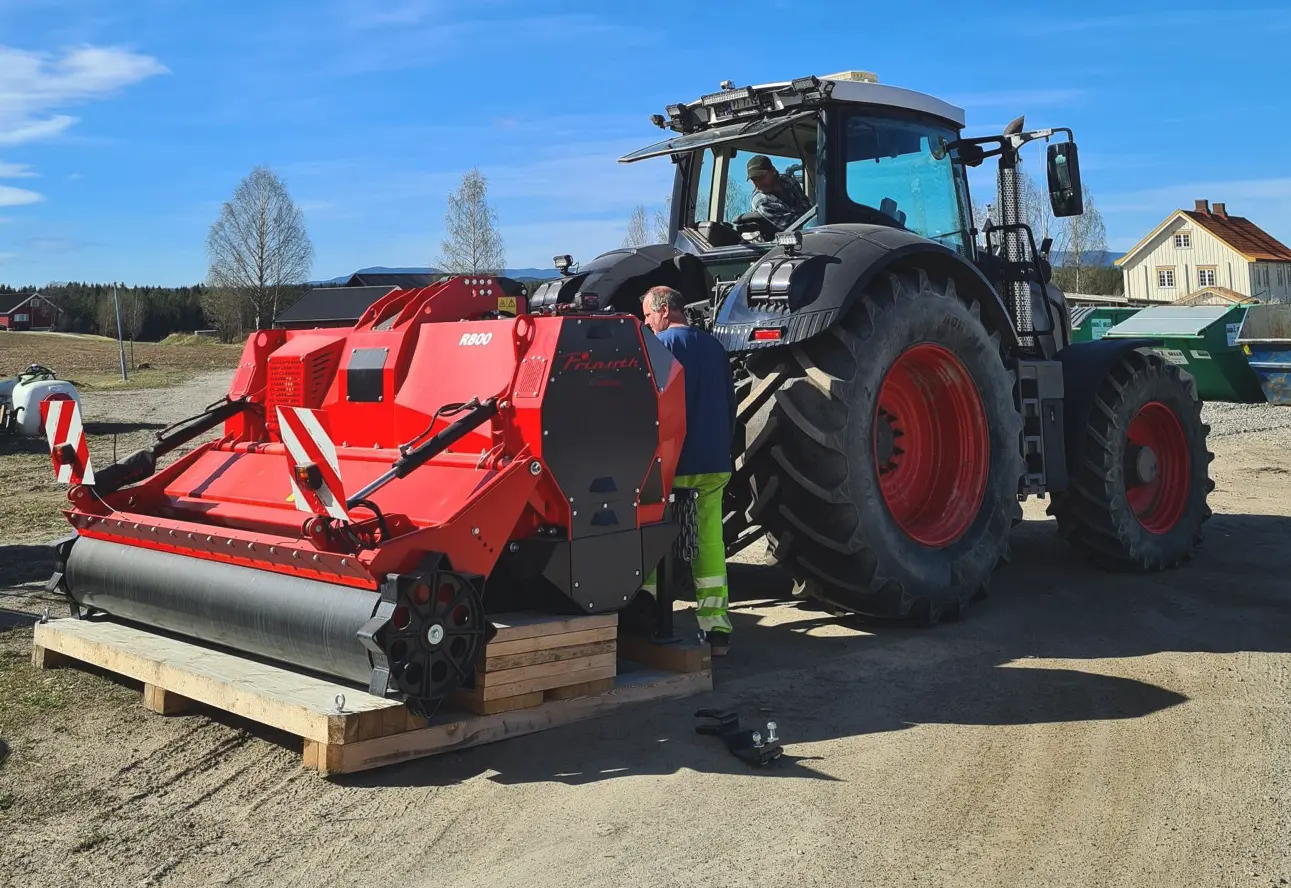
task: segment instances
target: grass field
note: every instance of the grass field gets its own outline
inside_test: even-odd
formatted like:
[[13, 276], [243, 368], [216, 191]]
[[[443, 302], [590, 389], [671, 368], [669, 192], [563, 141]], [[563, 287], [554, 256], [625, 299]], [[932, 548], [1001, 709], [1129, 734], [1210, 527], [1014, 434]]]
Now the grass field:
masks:
[[[203, 337], [174, 336], [162, 343], [126, 343], [126, 358], [129, 369], [127, 382], [120, 379], [118, 346], [115, 340], [94, 335], [18, 332], [1, 332], [0, 337], [0, 377], [11, 377], [32, 363], [48, 367], [60, 377], [71, 381], [80, 388], [93, 389], [149, 388], [171, 385], [203, 372], [235, 367], [241, 352], [241, 345], [225, 345]], [[146, 363], [146, 369], [136, 369]]]

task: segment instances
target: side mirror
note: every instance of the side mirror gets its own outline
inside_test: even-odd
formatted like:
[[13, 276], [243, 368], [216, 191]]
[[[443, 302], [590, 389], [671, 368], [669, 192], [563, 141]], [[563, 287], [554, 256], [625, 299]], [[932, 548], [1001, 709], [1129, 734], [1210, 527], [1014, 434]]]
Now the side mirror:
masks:
[[1047, 151], [1048, 169], [1048, 183], [1052, 209], [1055, 217], [1068, 217], [1083, 214], [1083, 194], [1080, 176], [1077, 145], [1072, 141], [1050, 144]]

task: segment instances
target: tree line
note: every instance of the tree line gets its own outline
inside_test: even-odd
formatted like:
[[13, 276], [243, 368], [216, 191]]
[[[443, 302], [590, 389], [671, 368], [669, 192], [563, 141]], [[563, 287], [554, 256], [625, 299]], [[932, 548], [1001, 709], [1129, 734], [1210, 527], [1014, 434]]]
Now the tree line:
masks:
[[65, 332], [92, 333], [117, 337], [115, 287], [120, 306], [122, 338], [146, 341], [158, 341], [175, 332], [189, 332], [206, 327], [202, 299], [206, 289], [203, 285], [168, 287], [115, 285], [111, 283], [54, 282], [45, 286], [15, 288], [0, 284], [0, 294], [31, 293], [38, 292], [60, 310], [56, 329]]

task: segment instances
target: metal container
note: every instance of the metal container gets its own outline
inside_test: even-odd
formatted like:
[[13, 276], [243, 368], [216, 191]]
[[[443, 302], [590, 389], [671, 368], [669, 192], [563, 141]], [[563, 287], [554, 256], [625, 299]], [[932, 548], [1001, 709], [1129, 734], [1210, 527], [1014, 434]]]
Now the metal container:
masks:
[[1149, 338], [1161, 340], [1162, 344], [1155, 349], [1164, 359], [1178, 366], [1195, 380], [1198, 394], [1203, 400], [1255, 403], [1265, 401], [1264, 391], [1237, 340], [1248, 306], [1162, 306], [1143, 309], [1132, 317], [1114, 326], [1104, 335], [1108, 338]]
[[1291, 404], [1291, 303], [1249, 306], [1236, 341], [1247, 357], [1248, 363], [1258, 380], [1269, 403], [1286, 406]]
[[1129, 319], [1139, 312], [1140, 308], [1099, 306], [1077, 306], [1072, 309], [1071, 314], [1072, 335], [1071, 342], [1086, 342], [1100, 339], [1114, 326]]

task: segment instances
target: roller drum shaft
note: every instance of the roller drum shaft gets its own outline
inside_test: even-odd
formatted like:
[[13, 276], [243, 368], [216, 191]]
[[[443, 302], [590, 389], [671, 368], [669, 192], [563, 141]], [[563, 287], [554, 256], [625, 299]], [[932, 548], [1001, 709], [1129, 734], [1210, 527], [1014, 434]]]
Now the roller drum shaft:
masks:
[[65, 583], [74, 601], [117, 617], [354, 682], [368, 684], [372, 671], [370, 659], [356, 633], [374, 614], [380, 597], [377, 592], [83, 537], [72, 543], [65, 571]]

